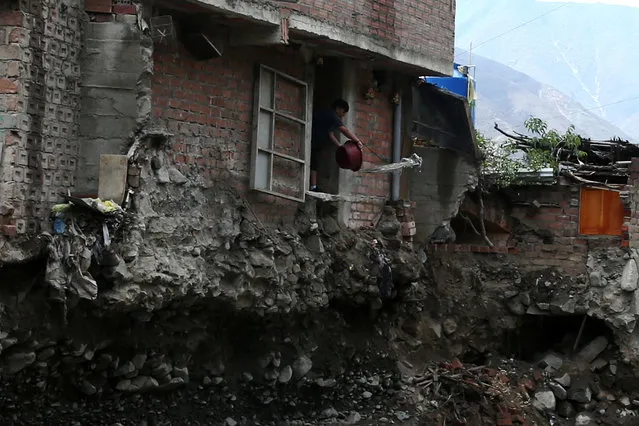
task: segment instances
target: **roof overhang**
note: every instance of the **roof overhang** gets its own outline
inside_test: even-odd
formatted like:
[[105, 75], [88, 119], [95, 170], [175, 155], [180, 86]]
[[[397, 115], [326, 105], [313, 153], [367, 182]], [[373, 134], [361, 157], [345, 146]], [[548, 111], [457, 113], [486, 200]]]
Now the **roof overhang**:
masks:
[[268, 29], [281, 34], [283, 38], [274, 37], [274, 44], [302, 44], [313, 50], [317, 55], [330, 56], [341, 56], [369, 62], [376, 68], [394, 69], [415, 75], [451, 75], [452, 65], [452, 51], [450, 61], [436, 59], [417, 51], [400, 47], [393, 43], [382, 41], [368, 35], [358, 33], [348, 28], [335, 25], [285, 8], [287, 1], [282, 1], [283, 8], [276, 7], [269, 3], [246, 0], [192, 0], [156, 0], [157, 6], [186, 14], [201, 14], [208, 13], [221, 25], [232, 27], [236, 26], [258, 32], [261, 37], [261, 30]]
[[471, 158], [476, 163], [480, 157], [476, 142], [475, 130], [472, 121], [469, 104], [466, 98], [442, 89], [428, 83], [424, 83], [415, 88], [413, 99], [413, 110], [414, 116], [412, 134], [413, 139], [424, 140], [441, 148], [453, 150]]

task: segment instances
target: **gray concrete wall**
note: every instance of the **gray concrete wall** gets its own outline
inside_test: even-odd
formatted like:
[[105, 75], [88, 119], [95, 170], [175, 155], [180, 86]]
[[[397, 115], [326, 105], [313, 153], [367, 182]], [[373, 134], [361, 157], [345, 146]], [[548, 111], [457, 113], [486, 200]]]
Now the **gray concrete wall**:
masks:
[[[345, 60], [343, 70], [342, 83], [342, 98], [348, 102], [350, 107], [349, 114], [345, 117], [344, 124], [349, 127], [352, 128], [355, 123], [355, 118], [357, 115], [357, 105], [358, 87], [356, 63], [351, 60]], [[352, 194], [355, 183], [355, 176], [352, 172], [338, 168], [338, 194], [345, 196]], [[338, 220], [342, 226], [348, 226], [350, 222], [352, 203], [348, 202], [343, 202], [339, 204], [338, 213]]]
[[413, 151], [423, 158], [423, 165], [421, 169], [409, 171], [411, 199], [416, 202], [415, 220], [417, 229], [416, 241], [422, 243], [427, 241], [438, 226], [456, 216], [464, 197], [465, 192], [474, 188], [477, 184], [477, 171], [474, 165], [456, 152], [432, 147], [415, 147]]
[[144, 70], [141, 36], [134, 24], [126, 22], [106, 22], [104, 23], [89, 23], [85, 36], [85, 47], [82, 60], [81, 112], [79, 122], [80, 150], [79, 166], [76, 177], [76, 192], [96, 195], [98, 188], [100, 154], [121, 154], [126, 152], [130, 136], [135, 129], [139, 114], [137, 84]]

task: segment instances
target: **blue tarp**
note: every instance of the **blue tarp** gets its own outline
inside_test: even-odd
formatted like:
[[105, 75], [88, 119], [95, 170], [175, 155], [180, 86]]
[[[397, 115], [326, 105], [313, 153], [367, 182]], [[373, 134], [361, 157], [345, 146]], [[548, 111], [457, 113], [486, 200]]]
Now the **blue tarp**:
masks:
[[461, 65], [454, 63], [453, 77], [423, 77], [424, 81], [450, 93], [467, 99], [470, 107], [471, 118], [474, 126], [475, 122], [475, 83], [474, 79], [470, 78], [459, 71]]

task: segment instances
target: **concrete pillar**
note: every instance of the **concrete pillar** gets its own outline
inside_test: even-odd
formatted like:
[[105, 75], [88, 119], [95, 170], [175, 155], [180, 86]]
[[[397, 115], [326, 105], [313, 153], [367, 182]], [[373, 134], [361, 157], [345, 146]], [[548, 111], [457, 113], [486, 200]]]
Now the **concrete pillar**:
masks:
[[[351, 129], [355, 128], [355, 123], [357, 110], [358, 83], [357, 80], [357, 63], [351, 60], [345, 60], [343, 68], [342, 89], [342, 98], [349, 103], [350, 110], [345, 119], [344, 124]], [[352, 171], [339, 169], [338, 194], [343, 195], [348, 195], [352, 194], [355, 184], [355, 176]], [[351, 214], [351, 202], [343, 202], [339, 204], [338, 213], [338, 220], [342, 226], [348, 226]]]

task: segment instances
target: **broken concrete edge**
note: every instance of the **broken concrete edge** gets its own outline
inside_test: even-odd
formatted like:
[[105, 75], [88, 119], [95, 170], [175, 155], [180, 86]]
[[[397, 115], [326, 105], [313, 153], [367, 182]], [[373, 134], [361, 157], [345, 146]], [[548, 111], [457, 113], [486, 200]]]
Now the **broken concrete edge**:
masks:
[[[410, 67], [423, 73], [433, 73], [447, 76], [452, 75], [453, 52], [450, 53], [450, 60], [437, 60], [425, 54], [394, 45], [390, 42], [380, 43], [371, 36], [363, 35], [351, 30], [298, 13], [291, 13], [288, 17], [290, 33], [309, 34], [322, 37], [335, 43], [350, 46], [355, 46], [365, 52], [376, 54], [394, 61], [404, 66]], [[277, 27], [281, 25], [282, 13], [279, 8], [268, 4], [251, 2], [242, 0], [233, 3], [232, 11], [229, 11], [228, 3], [222, 0], [197, 0], [199, 4], [215, 10], [234, 15], [250, 21], [268, 25], [272, 27]]]

